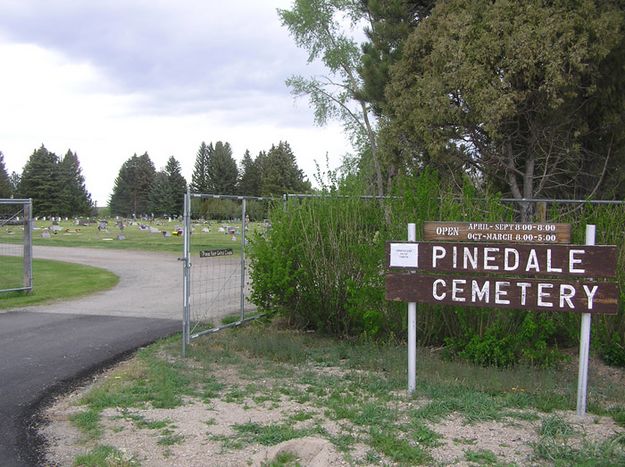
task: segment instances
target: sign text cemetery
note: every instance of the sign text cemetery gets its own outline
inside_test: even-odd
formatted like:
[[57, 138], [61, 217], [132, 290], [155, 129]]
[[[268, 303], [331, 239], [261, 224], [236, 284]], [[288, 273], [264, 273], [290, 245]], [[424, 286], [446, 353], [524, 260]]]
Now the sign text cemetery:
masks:
[[386, 299], [412, 302], [505, 308], [529, 309], [539, 311], [570, 311], [615, 314], [618, 310], [618, 289], [616, 283], [593, 280], [599, 278], [611, 278], [615, 276], [617, 251], [615, 246], [462, 242], [392, 242], [387, 244], [388, 267], [392, 270], [402, 269], [409, 272], [389, 272], [386, 277]]

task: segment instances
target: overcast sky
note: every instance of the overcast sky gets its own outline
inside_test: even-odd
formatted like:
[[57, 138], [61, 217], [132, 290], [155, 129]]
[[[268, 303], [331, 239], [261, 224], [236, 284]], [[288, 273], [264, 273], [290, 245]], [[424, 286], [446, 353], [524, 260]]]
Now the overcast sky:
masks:
[[312, 178], [315, 160], [324, 165], [327, 152], [332, 168], [339, 166], [342, 156], [352, 149], [338, 124], [320, 128], [314, 125], [311, 111], [305, 99], [295, 101], [284, 83], [291, 74], [319, 74], [320, 69], [306, 64], [307, 53], [296, 48], [287, 30], [280, 25], [276, 8], [290, 8], [291, 0], [1, 0], [0, 6], [0, 146], [9, 172], [20, 172], [31, 153], [42, 144], [61, 158], [69, 148], [78, 154], [88, 189], [99, 206], [107, 204], [115, 178], [122, 163], [134, 154], [148, 153], [158, 169], [163, 168], [169, 155], [181, 161], [184, 176], [190, 181], [196, 152], [201, 142], [228, 141], [238, 162], [247, 148], [254, 156], [282, 140], [288, 141], [294, 150], [299, 166]]

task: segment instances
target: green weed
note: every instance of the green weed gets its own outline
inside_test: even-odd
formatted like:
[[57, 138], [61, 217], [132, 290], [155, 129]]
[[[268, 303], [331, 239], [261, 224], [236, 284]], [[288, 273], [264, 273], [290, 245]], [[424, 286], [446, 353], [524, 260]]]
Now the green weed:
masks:
[[290, 424], [273, 424], [263, 425], [251, 422], [243, 424], [237, 424], [232, 427], [240, 435], [241, 439], [250, 444], [255, 443], [268, 446], [278, 444], [293, 439], [307, 436], [313, 432], [309, 429], [305, 430], [300, 430], [294, 429]]
[[432, 459], [425, 449], [415, 444], [409, 442], [385, 431], [374, 428], [370, 432], [370, 438], [371, 446], [394, 461], [403, 464], [423, 464]]
[[171, 424], [171, 420], [153, 420], [155, 421], [146, 420], [143, 416], [136, 414], [130, 413], [126, 410], [122, 408], [122, 413], [121, 418], [132, 421], [135, 426], [140, 429], [148, 429], [157, 430], [165, 428]]
[[289, 419], [294, 422], [302, 422], [313, 418], [314, 414], [310, 412], [306, 411], [300, 411], [294, 414], [290, 416], [289, 415]]
[[539, 430], [539, 434], [544, 437], [562, 437], [571, 436], [575, 431], [572, 426], [561, 417], [557, 415], [552, 415], [544, 418], [542, 422], [541, 426]]
[[141, 464], [133, 457], [129, 457], [120, 451], [110, 446], [100, 445], [90, 451], [86, 454], [80, 455], [75, 458], [73, 465], [77, 467], [137, 467]]
[[86, 440], [95, 439], [99, 438], [103, 432], [100, 423], [100, 414], [101, 410], [93, 408], [88, 408], [88, 409], [70, 416], [70, 422], [83, 433]]
[[171, 446], [177, 444], [181, 444], [184, 440], [184, 435], [174, 433], [173, 431], [168, 429], [161, 430], [161, 434], [157, 442], [158, 445], [165, 446]]
[[476, 463], [480, 465], [493, 465], [497, 463], [497, 457], [492, 451], [488, 450], [480, 450], [476, 451], [465, 451], [465, 461], [470, 462]]
[[298, 456], [294, 453], [286, 451], [278, 453], [272, 461], [268, 462], [264, 462], [260, 465], [263, 467], [301, 467]]
[[575, 447], [560, 440], [547, 436], [542, 438], [537, 442], [533, 444], [535, 458], [541, 460], [546, 461], [557, 466], [567, 466], [571, 465], [588, 466], [608, 466], [625, 465], [625, 434], [622, 433], [605, 441], [597, 443], [586, 441], [579, 447]]

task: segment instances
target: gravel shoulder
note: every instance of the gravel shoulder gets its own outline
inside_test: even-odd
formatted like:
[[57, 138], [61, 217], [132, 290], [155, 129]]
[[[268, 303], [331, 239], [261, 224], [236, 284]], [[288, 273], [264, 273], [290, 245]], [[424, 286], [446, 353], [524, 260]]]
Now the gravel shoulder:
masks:
[[[262, 367], [268, 362], [262, 360], [244, 361], [235, 364], [215, 361], [210, 368], [210, 376], [222, 388], [207, 398], [185, 397], [180, 407], [160, 408], [149, 405], [124, 408], [108, 407], [101, 414], [102, 433], [95, 439], [88, 439], [71, 422], [72, 417], [86, 410], [79, 400], [91, 390], [114, 381], [123, 381], [126, 375], [136, 371], [137, 359], [130, 359], [95, 377], [82, 387], [57, 399], [43, 414], [48, 423], [40, 431], [48, 443], [48, 462], [54, 465], [70, 465], [76, 458], [101, 446], [109, 446], [115, 450], [111, 465], [125, 465], [198, 467], [207, 465], [236, 466], [300, 465], [317, 467], [355, 465], [416, 465], [420, 462], [397, 461], [372, 449], [370, 425], [357, 423], [353, 418], [339, 416], [326, 405], [328, 394], [336, 390], [306, 381], [366, 380], [369, 375], [363, 371], [305, 363], [299, 365], [271, 364], [271, 370]], [[505, 465], [557, 465], [538, 455], [539, 449], [548, 449], [564, 457], [580, 449], [591, 453], [615, 445], [625, 462], [625, 429], [608, 416], [590, 415], [579, 419], [573, 410], [542, 411], [529, 409], [510, 410], [495, 419], [468, 419], [465, 414], [453, 411], [440, 419], [426, 421], [427, 428], [434, 433], [434, 440], [403, 440], [422, 445], [430, 455], [424, 465], [448, 466]], [[395, 423], [408, 427], [414, 420], [411, 414], [430, 405], [432, 400], [407, 397], [406, 393], [399, 390], [391, 400], [383, 401], [366, 400], [365, 405], [381, 404], [396, 415]], [[601, 376], [617, 384], [622, 383], [625, 373], [622, 369], [613, 369], [594, 361], [595, 377]], [[346, 412], [355, 408], [347, 401], [359, 393], [359, 388], [353, 387], [344, 393]], [[291, 429], [300, 434], [281, 442], [270, 441], [274, 437], [285, 437], [284, 432]], [[543, 432], [550, 422], [564, 431], [549, 436]], [[184, 364], [176, 357], [167, 353], [166, 360], [174, 365]], [[292, 463], [278, 463], [281, 455], [291, 456]], [[260, 431], [265, 430], [265, 440], [257, 441]], [[248, 374], [250, 365], [257, 368]], [[193, 368], [197, 364], [186, 360]]]
[[[54, 465], [71, 465], [75, 458], [98, 445], [113, 446], [116, 450], [116, 465], [203, 467], [207, 465], [232, 466], [300, 465], [307, 467], [327, 467], [353, 465], [405, 465], [380, 456], [372, 458], [366, 440], [367, 434], [360, 432], [358, 427], [346, 421], [335, 421], [316, 404], [284, 396], [278, 401], [262, 401], [252, 395], [237, 401], [219, 399], [208, 402], [190, 398], [179, 408], [159, 409], [150, 407], [129, 409], [106, 409], [102, 414], [103, 436], [96, 441], [84, 441], [84, 435], [71, 424], [70, 418], [85, 409], [78, 403], [81, 397], [105, 378], [115, 378], [116, 371], [124, 371], [133, 362], [124, 362], [116, 368], [100, 375], [88, 384], [60, 398], [46, 410], [45, 416], [49, 423], [41, 430], [49, 446], [47, 461]], [[493, 421], [468, 422], [461, 414], [454, 414], [428, 426], [441, 437], [430, 451], [431, 458], [428, 464], [441, 466], [522, 465], [544, 466], [552, 464], [536, 457], [534, 446], [541, 442], [541, 426], [546, 419], [555, 418], [565, 423], [572, 432], [565, 437], [554, 438], [553, 442], [568, 446], [580, 447], [589, 444], [599, 445], [618, 435], [625, 436], [625, 429], [617, 425], [610, 417], [594, 416], [579, 418], [574, 411], [559, 411], [548, 414], [528, 410], [527, 419], [514, 417]], [[326, 435], [310, 435], [268, 446], [263, 443], [244, 443], [237, 445], [237, 428], [246, 424], [259, 426], [292, 424], [294, 429], [301, 430], [315, 426], [315, 430], [322, 430]], [[251, 383], [247, 378], [225, 368], [215, 375], [226, 384], [242, 388]], [[426, 400], [414, 400], [399, 396], [395, 407], [399, 413], [427, 404]], [[354, 440], [349, 451], [342, 451], [330, 440], [348, 436]], [[281, 464], [276, 461], [282, 453], [297, 458], [297, 464]], [[263, 380], [262, 385], [279, 385], [280, 381]], [[294, 421], [293, 414], [306, 414], [302, 421]], [[160, 429], [149, 428], [151, 423], [159, 424]], [[489, 463], [490, 456], [498, 461]], [[328, 368], [316, 368], [324, 373]]]

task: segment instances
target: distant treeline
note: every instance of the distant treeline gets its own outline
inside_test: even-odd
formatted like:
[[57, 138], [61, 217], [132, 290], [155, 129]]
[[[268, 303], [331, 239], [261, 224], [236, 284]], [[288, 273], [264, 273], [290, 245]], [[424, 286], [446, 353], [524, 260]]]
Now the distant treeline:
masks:
[[[135, 154], [123, 163], [115, 180], [113, 190], [108, 204], [110, 214], [128, 217], [148, 215], [161, 216], [176, 216], [182, 214], [184, 194], [189, 186], [193, 192], [200, 193], [255, 196], [268, 195], [281, 195], [286, 192], [310, 192], [311, 185], [297, 165], [295, 156], [289, 144], [281, 141], [266, 151], [261, 151], [255, 159], [246, 150], [239, 168], [233, 157], [230, 144], [219, 141], [213, 145], [202, 142], [197, 152], [191, 183], [182, 176], [180, 164], [174, 156], [170, 157], [163, 169], [157, 171], [147, 152], [140, 156]], [[4, 161], [4, 155], [0, 151], [0, 198], [33, 198], [33, 216], [83, 216], [96, 215], [95, 206], [86, 187], [78, 156], [69, 149], [62, 159], [42, 145], [29, 158], [21, 174], [14, 172], [9, 176]], [[227, 203], [201, 203], [195, 214], [206, 217], [239, 217], [238, 208]]]

